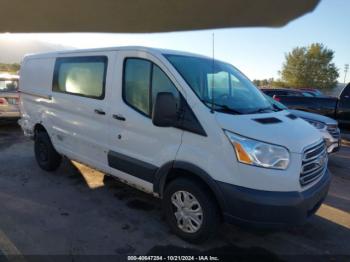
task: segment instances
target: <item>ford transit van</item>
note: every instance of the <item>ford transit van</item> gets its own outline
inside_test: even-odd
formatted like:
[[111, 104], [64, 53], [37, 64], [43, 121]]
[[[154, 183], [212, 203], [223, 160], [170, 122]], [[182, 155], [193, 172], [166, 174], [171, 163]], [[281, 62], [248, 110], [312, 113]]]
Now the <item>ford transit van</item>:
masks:
[[22, 115], [20, 123], [26, 135], [33, 137], [35, 157], [39, 166], [46, 171], [57, 170], [63, 156], [86, 164], [113, 176], [128, 184], [162, 199], [165, 216], [172, 230], [183, 239], [193, 242], [203, 241], [215, 233], [221, 221], [267, 226], [302, 224], [317, 210], [326, 196], [330, 181], [330, 175], [327, 169], [327, 158], [326, 145], [319, 132], [312, 126], [288, 111], [274, 107], [254, 85], [238, 70], [230, 64], [199, 55], [181, 52], [140, 47], [124, 47], [84, 50], [79, 50], [30, 55], [24, 58], [20, 73], [20, 104]]

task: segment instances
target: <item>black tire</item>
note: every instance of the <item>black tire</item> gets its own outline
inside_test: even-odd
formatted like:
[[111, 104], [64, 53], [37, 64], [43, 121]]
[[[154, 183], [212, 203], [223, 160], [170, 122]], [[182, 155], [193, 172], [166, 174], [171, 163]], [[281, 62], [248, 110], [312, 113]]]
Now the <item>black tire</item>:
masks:
[[46, 132], [38, 132], [35, 137], [34, 148], [34, 149], [36, 160], [38, 164], [43, 170], [48, 171], [53, 171], [57, 169], [61, 163], [62, 157], [54, 148], [51, 142], [50, 138]]
[[[171, 229], [176, 235], [185, 240], [192, 243], [200, 243], [205, 241], [216, 233], [220, 224], [220, 211], [216, 201], [215, 200], [213, 195], [208, 191], [209, 189], [199, 182], [195, 180], [183, 178], [179, 178], [170, 182], [170, 184], [166, 187], [162, 201], [163, 209], [166, 219], [169, 224]], [[198, 231], [192, 233], [186, 232], [179, 227], [175, 214], [177, 210], [171, 199], [175, 192], [179, 192], [180, 191], [184, 191], [190, 193], [199, 203], [203, 214], [202, 219], [202, 223], [198, 230]]]

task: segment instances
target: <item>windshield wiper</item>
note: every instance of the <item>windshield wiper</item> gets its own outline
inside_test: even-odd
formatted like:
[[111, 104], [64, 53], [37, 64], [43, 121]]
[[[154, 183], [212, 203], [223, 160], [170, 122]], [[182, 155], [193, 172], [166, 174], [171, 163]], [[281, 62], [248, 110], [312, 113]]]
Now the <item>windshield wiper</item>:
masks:
[[202, 101], [205, 103], [210, 106], [215, 105], [213, 106], [220, 107], [220, 109], [218, 110], [228, 112], [236, 114], [243, 114], [243, 113], [224, 104], [221, 104], [213, 103], [209, 101]]
[[273, 104], [272, 105], [275, 110], [273, 111], [277, 111], [276, 112], [278, 111], [282, 111], [286, 109], [276, 106], [278, 105]]
[[277, 112], [275, 111], [277, 110], [270, 107], [266, 107], [264, 108], [260, 108], [256, 110], [249, 112], [250, 114], [259, 113], [267, 113], [269, 111]]

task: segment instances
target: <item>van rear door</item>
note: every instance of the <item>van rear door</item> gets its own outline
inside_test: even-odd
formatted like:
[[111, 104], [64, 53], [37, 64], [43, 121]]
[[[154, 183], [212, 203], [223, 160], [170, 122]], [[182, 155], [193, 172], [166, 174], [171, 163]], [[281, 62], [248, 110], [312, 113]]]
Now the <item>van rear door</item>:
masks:
[[149, 54], [144, 52], [120, 51], [117, 57], [115, 77], [110, 108], [111, 112], [110, 125], [110, 145], [108, 156], [109, 164], [111, 168], [111, 173], [123, 179], [130, 181], [148, 191], [152, 192], [153, 186], [154, 176], [159, 167], [166, 163], [171, 163], [175, 158], [181, 143], [181, 138], [184, 130], [171, 127], [166, 128], [154, 126], [151, 119], [153, 103], [158, 92], [172, 92], [179, 103], [180, 99], [180, 93], [171, 78], [165, 67], [155, 58]]

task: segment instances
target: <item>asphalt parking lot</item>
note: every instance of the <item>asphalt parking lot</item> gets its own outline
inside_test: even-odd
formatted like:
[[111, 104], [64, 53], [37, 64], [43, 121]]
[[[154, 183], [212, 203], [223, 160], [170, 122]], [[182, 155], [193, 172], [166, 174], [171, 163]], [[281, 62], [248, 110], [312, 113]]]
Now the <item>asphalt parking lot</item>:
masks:
[[[0, 124], [0, 253], [7, 259], [14, 255], [17, 260], [29, 261], [34, 257], [26, 255], [64, 255], [68, 258], [73, 255], [113, 255], [114, 259], [126, 260], [128, 255], [180, 255], [191, 254], [220, 256], [221, 261], [239, 261], [247, 255], [255, 255], [263, 261], [301, 261], [350, 261], [350, 142], [345, 139], [342, 150], [330, 158], [329, 168], [334, 176], [329, 194], [325, 202], [317, 213], [306, 225], [282, 230], [256, 230], [223, 224], [217, 237], [202, 245], [191, 245], [172, 235], [162, 218], [159, 200], [131, 188], [123, 185], [99, 172], [77, 163], [65, 159], [61, 167], [54, 173], [43, 172], [36, 164], [33, 151], [33, 142], [23, 136], [17, 124]], [[91, 256], [85, 256], [84, 261], [88, 260]]]

